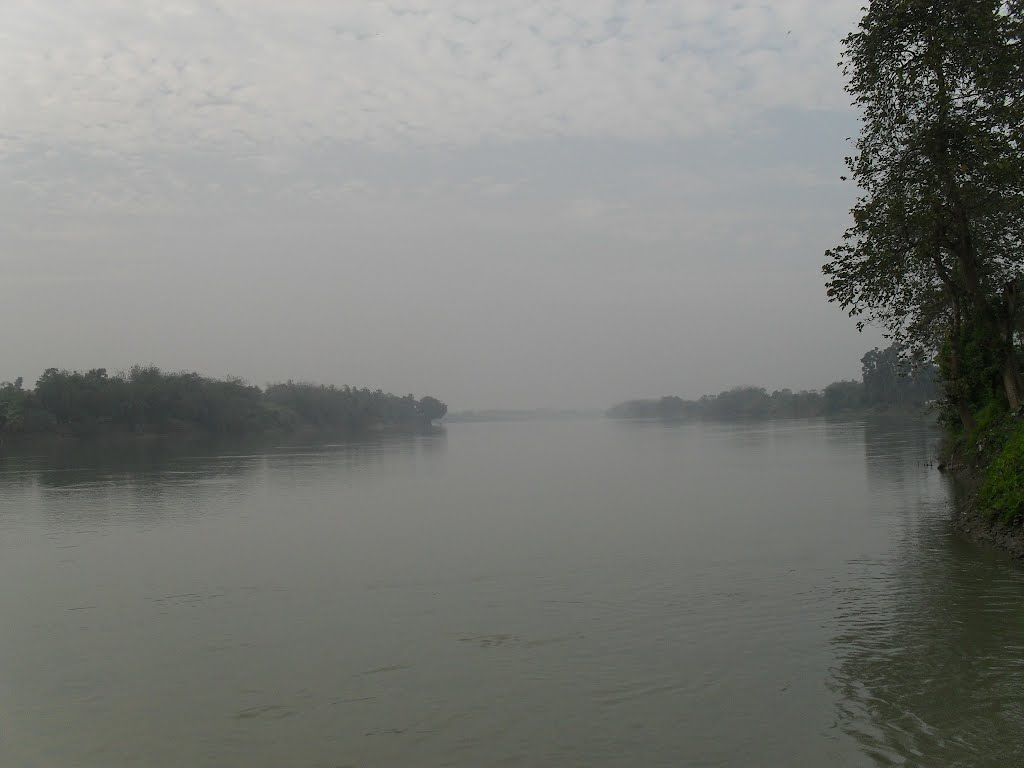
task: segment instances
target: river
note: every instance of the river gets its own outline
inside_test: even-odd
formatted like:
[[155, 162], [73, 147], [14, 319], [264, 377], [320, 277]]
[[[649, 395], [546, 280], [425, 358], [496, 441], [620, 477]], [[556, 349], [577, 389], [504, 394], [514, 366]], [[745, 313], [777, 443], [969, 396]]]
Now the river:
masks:
[[1000, 554], [968, 543], [950, 529], [949, 488], [931, 462], [937, 433], [923, 423], [794, 421], [749, 425], [631, 423], [596, 420], [455, 424], [438, 433], [335, 445], [247, 449], [146, 442], [120, 449], [98, 446], [6, 457], [0, 470], [0, 765], [24, 768], [283, 768], [402, 766], [1010, 766], [1024, 759], [1024, 568]]

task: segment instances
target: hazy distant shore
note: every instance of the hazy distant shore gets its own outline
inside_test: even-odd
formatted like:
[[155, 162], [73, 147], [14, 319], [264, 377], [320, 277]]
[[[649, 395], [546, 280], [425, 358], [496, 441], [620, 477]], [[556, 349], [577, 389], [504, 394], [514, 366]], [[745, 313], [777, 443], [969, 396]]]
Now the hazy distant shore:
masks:
[[861, 358], [862, 375], [860, 380], [845, 380], [833, 382], [821, 390], [800, 390], [782, 389], [769, 392], [766, 388], [754, 386], [738, 386], [713, 395], [705, 395], [696, 400], [688, 400], [672, 395], [659, 398], [629, 400], [613, 406], [605, 413], [609, 418], [652, 419], [671, 421], [700, 420], [738, 420], [868, 415], [883, 412], [922, 415], [937, 396], [937, 370], [934, 365], [911, 366], [900, 347], [894, 344], [884, 350], [872, 349]]
[[127, 372], [110, 375], [102, 367], [84, 372], [47, 369], [32, 388], [26, 388], [21, 379], [0, 384], [0, 439], [7, 441], [28, 436], [62, 439], [68, 437], [165, 435], [170, 434], [241, 435], [283, 435], [309, 433], [353, 434], [426, 428], [446, 415], [447, 405], [433, 397], [400, 396], [366, 388], [340, 387], [290, 381], [260, 388], [237, 378], [215, 379], [192, 372], [164, 372], [154, 366], [135, 366]]
[[601, 410], [544, 409], [484, 409], [482, 410], [467, 410], [450, 413], [444, 421], [452, 423], [469, 422], [520, 421], [528, 421], [558, 419], [576, 419], [601, 417]]

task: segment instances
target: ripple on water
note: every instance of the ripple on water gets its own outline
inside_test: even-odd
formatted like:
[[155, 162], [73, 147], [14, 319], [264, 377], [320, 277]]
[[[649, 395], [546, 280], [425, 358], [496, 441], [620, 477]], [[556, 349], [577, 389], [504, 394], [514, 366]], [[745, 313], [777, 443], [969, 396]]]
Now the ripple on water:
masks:
[[1020, 640], [1024, 627], [1023, 570], [995, 555], [982, 555], [952, 537], [946, 517], [935, 517], [913, 533], [933, 545], [912, 547], [905, 541], [888, 562], [874, 564], [857, 579], [856, 588], [840, 591], [834, 645], [838, 660], [832, 671], [830, 686], [838, 696], [837, 709], [841, 726], [880, 765], [999, 767], [1024, 764], [1024, 650]]

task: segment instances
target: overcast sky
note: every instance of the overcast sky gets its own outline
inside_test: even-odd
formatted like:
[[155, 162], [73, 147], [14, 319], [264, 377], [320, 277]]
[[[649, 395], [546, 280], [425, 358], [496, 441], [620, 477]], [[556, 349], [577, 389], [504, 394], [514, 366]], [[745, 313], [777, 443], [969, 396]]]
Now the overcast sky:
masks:
[[820, 264], [845, 227], [854, 191], [839, 179], [856, 125], [836, 64], [840, 39], [858, 19], [859, 0], [56, 0], [5, 0], [0, 6], [0, 328], [0, 379], [35, 379], [45, 367], [124, 369], [135, 362], [241, 376], [257, 383], [293, 378], [438, 395], [453, 407], [604, 406], [632, 396], [697, 395], [741, 384], [812, 389], [859, 373], [859, 356], [880, 337], [858, 334], [852, 322], [825, 300]]

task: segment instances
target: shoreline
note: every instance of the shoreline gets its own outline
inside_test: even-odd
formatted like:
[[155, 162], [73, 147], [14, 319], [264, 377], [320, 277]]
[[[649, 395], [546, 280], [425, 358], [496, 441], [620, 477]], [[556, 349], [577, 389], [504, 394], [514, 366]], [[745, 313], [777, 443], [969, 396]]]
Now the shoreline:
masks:
[[939, 468], [949, 480], [953, 499], [952, 526], [973, 541], [990, 545], [1019, 559], [1024, 559], [1024, 457], [1024, 425], [1019, 416], [990, 410], [981, 414], [978, 425], [969, 434], [947, 431], [939, 450]]
[[992, 521], [983, 514], [973, 502], [958, 506], [953, 510], [952, 524], [954, 529], [976, 543], [985, 545], [1006, 553], [1016, 559], [1024, 560], [1024, 528], [1021, 524], [1009, 525]]
[[993, 514], [982, 509], [979, 505], [977, 496], [980, 483], [979, 472], [975, 469], [962, 466], [955, 466], [939, 470], [950, 481], [952, 494], [951, 523], [953, 529], [973, 542], [1007, 554], [1016, 559], [1024, 560], [1024, 520], [1018, 517], [1011, 523], [1002, 522]]

